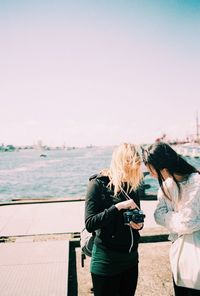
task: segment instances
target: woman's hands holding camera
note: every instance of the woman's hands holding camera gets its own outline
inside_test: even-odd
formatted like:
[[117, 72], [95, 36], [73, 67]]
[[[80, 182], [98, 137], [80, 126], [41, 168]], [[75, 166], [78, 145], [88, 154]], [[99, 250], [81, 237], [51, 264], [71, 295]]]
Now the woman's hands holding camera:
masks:
[[135, 202], [131, 199], [129, 200], [125, 200], [127, 201], [120, 202], [116, 204], [115, 205], [115, 206], [119, 211], [123, 209], [125, 210], [138, 208], [138, 207]]
[[[129, 210], [133, 209], [132, 210], [136, 208], [139, 209], [136, 203], [131, 199], [129, 200], [117, 203], [115, 206], [119, 211], [123, 209], [124, 210]], [[132, 221], [131, 220], [129, 224], [133, 229], [140, 230], [143, 228], [143, 223], [135, 223]]]
[[133, 229], [140, 230], [142, 229], [144, 224], [143, 223], [139, 223], [137, 224], [131, 221], [129, 224]]

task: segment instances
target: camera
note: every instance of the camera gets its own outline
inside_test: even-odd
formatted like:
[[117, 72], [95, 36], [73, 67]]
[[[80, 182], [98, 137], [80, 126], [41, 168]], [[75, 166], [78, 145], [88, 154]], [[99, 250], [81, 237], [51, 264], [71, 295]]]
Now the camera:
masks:
[[124, 223], [125, 225], [129, 225], [130, 222], [133, 222], [137, 224], [140, 223], [144, 222], [145, 215], [142, 210], [140, 210], [136, 208], [134, 209], [128, 210], [123, 213], [124, 219]]

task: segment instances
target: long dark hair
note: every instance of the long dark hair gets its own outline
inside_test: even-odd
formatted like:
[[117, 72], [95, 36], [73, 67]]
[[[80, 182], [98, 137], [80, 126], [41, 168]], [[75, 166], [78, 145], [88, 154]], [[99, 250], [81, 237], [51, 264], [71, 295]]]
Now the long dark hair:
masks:
[[190, 174], [195, 173], [195, 172], [200, 173], [195, 167], [190, 164], [182, 157], [168, 144], [164, 142], [157, 142], [149, 146], [147, 150], [143, 148], [142, 149], [142, 154], [143, 160], [145, 165], [151, 165], [155, 170], [158, 176], [158, 181], [161, 188], [166, 197], [168, 197], [168, 196], [164, 189], [163, 184], [164, 179], [163, 178], [160, 171], [164, 168], [168, 170], [169, 174], [171, 175], [177, 186], [180, 193], [180, 186], [174, 175], [176, 174], [182, 176], [188, 177]]

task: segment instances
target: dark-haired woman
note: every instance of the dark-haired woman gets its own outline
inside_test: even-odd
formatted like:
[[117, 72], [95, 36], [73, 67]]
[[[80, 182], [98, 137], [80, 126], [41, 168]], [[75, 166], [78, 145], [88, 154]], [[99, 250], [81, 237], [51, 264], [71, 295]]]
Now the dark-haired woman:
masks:
[[[187, 162], [184, 158], [177, 154], [175, 150], [169, 145], [163, 142], [159, 142], [150, 146], [147, 150], [143, 149], [142, 148], [143, 160], [152, 177], [157, 178], [160, 186], [158, 193], [158, 204], [154, 214], [155, 219], [157, 223], [167, 228], [170, 232], [169, 239], [174, 243], [179, 238], [184, 235], [191, 234], [195, 235], [199, 245], [200, 235], [200, 172], [193, 166]], [[200, 290], [193, 287], [192, 285], [185, 283], [178, 286], [175, 279], [176, 275], [173, 275], [174, 290], [176, 296], [200, 296]], [[199, 270], [196, 275], [196, 284], [198, 280], [197, 286], [200, 287], [200, 265]], [[182, 274], [178, 274], [181, 280]], [[194, 254], [188, 254], [188, 256], [192, 256]]]

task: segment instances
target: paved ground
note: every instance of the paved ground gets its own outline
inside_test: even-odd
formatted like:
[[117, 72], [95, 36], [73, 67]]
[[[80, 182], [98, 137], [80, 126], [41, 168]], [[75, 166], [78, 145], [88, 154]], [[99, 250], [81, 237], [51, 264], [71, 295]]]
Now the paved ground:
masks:
[[[0, 206], [0, 237], [8, 236], [8, 237], [25, 235], [29, 240], [31, 235], [35, 237], [36, 241], [47, 240], [51, 238], [46, 234], [56, 235], [56, 239], [58, 239], [57, 235], [64, 233], [80, 232], [83, 226], [84, 206], [84, 201], [74, 202], [38, 204], [4, 206]], [[163, 239], [163, 235], [166, 235], [166, 229], [159, 227], [154, 222], [153, 214], [157, 201], [142, 201], [142, 208], [146, 215], [145, 226], [141, 233], [146, 242], [140, 244], [139, 253], [140, 251], [140, 272], [138, 286], [136, 296], [172, 296], [172, 288], [171, 273], [169, 269], [169, 264], [168, 253], [170, 242], [160, 242], [148, 243], [154, 238], [159, 241]], [[90, 295], [91, 281], [89, 270], [90, 258], [85, 259], [85, 267], [81, 268], [80, 255], [80, 248], [76, 248], [78, 287], [78, 296], [86, 296]], [[10, 258], [6, 255], [5, 260]], [[3, 251], [0, 256], [4, 256]]]
[[[137, 290], [135, 296], [172, 296], [173, 292], [171, 274], [169, 264], [169, 259], [168, 255], [170, 244], [170, 242], [158, 242], [154, 243], [141, 243], [139, 247], [140, 261], [139, 270], [139, 278]], [[77, 258], [78, 289], [78, 296], [87, 296], [92, 295], [90, 289], [92, 285], [89, 270], [90, 258], [86, 258], [84, 268], [81, 267], [80, 256], [80, 248], [77, 248], [76, 252]]]
[[31, 241], [18, 239], [15, 243], [0, 243], [0, 295], [3, 296], [66, 296], [68, 289], [68, 282], [67, 282], [69, 257], [68, 259], [69, 240], [54, 240], [33, 242]]
[[[0, 203], [0, 236], [17, 236], [24, 235], [26, 236], [42, 234], [65, 233], [80, 232], [84, 225], [84, 201], [72, 201], [66, 200], [64, 201], [53, 202], [47, 203], [41, 202], [21, 204], [3, 205], [3, 207]], [[153, 213], [157, 203], [157, 201], [142, 201], [141, 204], [143, 210], [146, 215], [145, 222], [145, 228], [157, 227], [153, 217]]]

